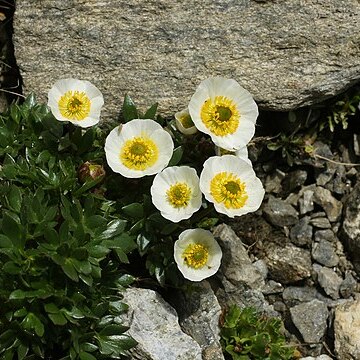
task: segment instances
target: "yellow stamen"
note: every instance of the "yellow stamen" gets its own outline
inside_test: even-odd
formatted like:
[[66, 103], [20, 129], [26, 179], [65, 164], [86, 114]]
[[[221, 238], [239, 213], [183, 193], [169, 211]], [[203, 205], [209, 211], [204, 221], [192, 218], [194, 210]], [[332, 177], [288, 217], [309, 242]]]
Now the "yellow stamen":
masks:
[[211, 132], [218, 136], [224, 136], [235, 133], [239, 125], [240, 118], [240, 114], [237, 108], [235, 103], [230, 99], [224, 96], [216, 96], [214, 99], [210, 98], [205, 101], [201, 109], [200, 115], [203, 123]]
[[224, 204], [226, 208], [231, 209], [237, 209], [241, 208], [245, 205], [248, 198], [245, 183], [240, 180], [235, 174], [226, 172], [222, 172], [215, 175], [212, 179], [210, 183], [210, 192], [216, 202]]
[[120, 155], [120, 159], [123, 164], [129, 169], [138, 170], [142, 171], [154, 165], [157, 161], [159, 152], [157, 145], [153, 141], [153, 140], [147, 137], [134, 137], [133, 139], [127, 140], [122, 148]]
[[178, 182], [177, 183], [171, 186], [169, 190], [168, 189], [166, 193], [168, 202], [173, 206], [173, 207], [178, 208], [186, 207], [189, 203], [191, 196], [191, 189], [186, 183], [182, 183]]
[[197, 269], [201, 268], [205, 266], [208, 260], [209, 253], [208, 248], [201, 244], [189, 244], [186, 248], [182, 255], [187, 266]]
[[91, 102], [85, 92], [75, 91], [69, 90], [62, 96], [58, 102], [59, 110], [62, 116], [70, 120], [75, 120], [79, 121], [84, 120], [88, 116], [90, 112]]

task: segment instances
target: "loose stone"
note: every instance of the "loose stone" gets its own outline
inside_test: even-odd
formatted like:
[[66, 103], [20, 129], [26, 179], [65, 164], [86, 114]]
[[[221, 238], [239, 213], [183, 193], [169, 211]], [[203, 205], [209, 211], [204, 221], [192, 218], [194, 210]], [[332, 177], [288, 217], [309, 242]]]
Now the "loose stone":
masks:
[[341, 277], [336, 274], [332, 269], [314, 264], [313, 267], [315, 271], [317, 274], [317, 278], [320, 285], [324, 290], [327, 295], [328, 295], [335, 300], [339, 298], [339, 292], [340, 286], [342, 282], [343, 281]]
[[352, 273], [347, 272], [345, 275], [345, 277], [340, 286], [340, 293], [343, 298], [348, 298], [354, 294], [356, 290], [357, 282], [351, 274]]
[[271, 244], [265, 249], [266, 253], [266, 257], [265, 260], [269, 270], [269, 274], [272, 279], [283, 284], [288, 284], [310, 277], [311, 273], [311, 257], [309, 251], [295, 246], [291, 244], [289, 244], [284, 247], [279, 246], [275, 244]]
[[340, 218], [342, 210], [342, 203], [333, 197], [330, 191], [322, 187], [318, 186], [316, 188], [314, 192], [314, 202], [321, 206], [325, 211], [328, 218], [330, 222], [334, 222], [338, 220]]
[[331, 225], [328, 219], [326, 218], [321, 217], [317, 217], [310, 220], [310, 223], [315, 227], [320, 228], [327, 229], [331, 228]]
[[339, 258], [336, 252], [335, 244], [326, 240], [322, 239], [318, 242], [313, 243], [312, 252], [311, 251], [312, 257], [313, 259], [323, 265], [330, 267], [332, 267], [336, 266], [339, 262]]
[[297, 224], [291, 228], [290, 234], [290, 238], [293, 243], [298, 246], [311, 245], [313, 228], [312, 227], [309, 223], [310, 219], [310, 218], [306, 216], [302, 218], [301, 218]]
[[327, 326], [327, 320], [329, 313], [327, 307], [324, 303], [316, 299], [309, 302], [300, 304], [290, 308], [290, 312], [292, 320], [297, 328], [301, 334], [303, 338], [306, 343], [317, 343], [321, 341], [325, 333]]
[[298, 220], [298, 214], [294, 207], [282, 200], [274, 197], [270, 196], [268, 201], [265, 205], [263, 209], [264, 214], [270, 223], [274, 225], [282, 227], [286, 226], [290, 226], [296, 224]]
[[306, 190], [305, 192], [304, 190], [303, 196], [299, 198], [300, 215], [301, 213], [302, 215], [314, 210], [314, 206], [313, 197], [314, 191], [312, 190]]

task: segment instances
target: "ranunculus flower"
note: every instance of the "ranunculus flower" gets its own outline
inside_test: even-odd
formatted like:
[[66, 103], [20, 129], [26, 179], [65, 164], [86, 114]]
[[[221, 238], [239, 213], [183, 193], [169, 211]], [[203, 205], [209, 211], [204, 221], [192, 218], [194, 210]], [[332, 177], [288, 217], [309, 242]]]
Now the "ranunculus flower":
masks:
[[105, 150], [107, 162], [113, 171], [122, 175], [128, 178], [137, 178], [158, 173], [167, 166], [173, 154], [174, 145], [170, 134], [166, 131], [155, 121], [148, 119], [135, 119], [113, 129], [106, 138], [105, 145]]
[[48, 105], [55, 118], [60, 121], [68, 121], [76, 125], [84, 128], [92, 126], [99, 122], [101, 109], [104, 103], [103, 95], [98, 88], [88, 81], [69, 78], [67, 79], [58, 80], [49, 91], [48, 96]]
[[215, 208], [219, 213], [223, 213], [232, 218], [236, 216], [240, 216], [250, 212], [256, 211], [261, 205], [264, 195], [264, 190], [260, 179], [256, 175], [251, 165], [244, 160], [234, 155], [224, 155], [209, 158], [205, 161], [203, 170], [200, 176], [200, 188], [207, 200], [213, 203]]
[[203, 229], [187, 229], [180, 234], [178, 239], [174, 245], [174, 257], [180, 271], [184, 277], [192, 281], [200, 281], [213, 275], [217, 272], [221, 264], [222, 252], [220, 247], [211, 232]]
[[214, 77], [203, 81], [198, 87], [191, 99], [189, 105], [189, 111], [191, 118], [198, 130], [210, 135], [213, 142], [220, 147], [230, 151], [234, 151], [246, 146], [255, 133], [255, 125], [258, 114], [258, 108], [250, 93], [239, 85], [235, 80], [218, 77]]
[[174, 166], [165, 169], [155, 176], [151, 189], [152, 202], [161, 213], [163, 217], [174, 222], [178, 222], [181, 220], [190, 218], [192, 214], [200, 209], [202, 202], [202, 194], [199, 187], [199, 178], [196, 173], [195, 169], [185, 166], [178, 167]]
[[186, 135], [190, 135], [194, 134], [198, 131], [193, 122], [189, 113], [188, 109], [185, 109], [175, 114], [176, 126], [178, 130], [182, 133]]

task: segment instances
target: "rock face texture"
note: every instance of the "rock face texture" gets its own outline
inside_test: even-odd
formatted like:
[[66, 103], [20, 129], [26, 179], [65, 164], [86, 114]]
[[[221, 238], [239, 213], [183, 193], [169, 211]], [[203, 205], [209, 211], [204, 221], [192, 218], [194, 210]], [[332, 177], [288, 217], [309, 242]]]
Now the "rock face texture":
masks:
[[98, 0], [44, 0], [37, 2], [30, 0], [18, 0], [16, 6], [14, 29], [15, 53], [24, 82], [25, 92], [33, 91], [40, 95], [41, 100], [45, 100], [48, 89], [58, 78], [75, 77], [90, 80], [105, 94], [106, 107], [102, 117], [114, 116], [118, 113], [125, 92], [129, 92], [142, 108], [158, 100], [163, 114], [170, 114], [186, 106], [197, 85], [205, 78], [216, 75], [234, 78], [253, 94], [260, 106], [266, 109], [287, 110], [320, 101], [341, 91], [360, 80], [360, 9], [358, 0], [342, 0], [338, 1], [312, 0], [257, 1], [251, 0], [197, 0], [190, 2], [155, 0], [143, 2], [135, 0], [124, 1]]
[[341, 238], [345, 245], [348, 252], [352, 258], [355, 269], [359, 275], [360, 273], [360, 229], [359, 225], [360, 219], [360, 184], [357, 184], [354, 188], [351, 193], [347, 199], [345, 206], [344, 220], [340, 234]]
[[153, 291], [147, 289], [129, 288], [124, 294], [124, 300], [129, 306], [129, 311], [127, 314], [127, 319], [124, 319], [130, 328], [128, 333], [138, 342], [137, 346], [131, 350], [132, 359], [151, 360], [173, 359], [176, 360], [200, 360], [202, 359], [200, 346], [189, 336], [182, 332], [178, 323], [178, 318], [175, 310], [169, 304], [164, 301], [160, 295]]
[[334, 327], [335, 333], [335, 350], [339, 359], [346, 360], [354, 360], [360, 358], [360, 334], [359, 330], [360, 322], [360, 298], [341, 305], [336, 308], [335, 313]]

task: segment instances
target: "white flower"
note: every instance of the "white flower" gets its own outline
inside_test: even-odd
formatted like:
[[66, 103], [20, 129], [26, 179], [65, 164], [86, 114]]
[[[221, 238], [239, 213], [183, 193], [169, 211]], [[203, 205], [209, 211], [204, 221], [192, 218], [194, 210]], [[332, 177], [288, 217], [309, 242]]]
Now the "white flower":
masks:
[[99, 122], [101, 109], [104, 103], [103, 95], [98, 88], [88, 81], [84, 81], [76, 79], [69, 78], [67, 79], [58, 80], [48, 92], [48, 105], [55, 118], [60, 121], [67, 121], [84, 128], [92, 126]]
[[135, 119], [113, 129], [106, 138], [105, 145], [105, 151], [107, 162], [113, 171], [119, 173], [125, 177], [130, 178], [137, 178], [158, 173], [167, 166], [173, 154], [174, 145], [170, 134], [166, 131], [155, 121], [148, 119]]
[[193, 122], [190, 116], [188, 109], [185, 109], [175, 114], [176, 125], [178, 130], [182, 133], [186, 135], [190, 135], [194, 134], [198, 131]]
[[155, 176], [151, 189], [152, 202], [161, 213], [163, 217], [174, 222], [178, 222], [181, 220], [190, 218], [192, 214], [200, 209], [202, 202], [202, 194], [199, 187], [199, 178], [196, 173], [195, 169], [186, 166], [178, 167], [174, 166], [165, 169]]
[[215, 154], [218, 156], [229, 155], [234, 155], [242, 159], [247, 162], [250, 166], [252, 166], [252, 162], [251, 161], [248, 157], [248, 150], [246, 146], [234, 152], [229, 151], [221, 148], [217, 146], [215, 146]]
[[200, 176], [200, 188], [206, 199], [214, 204], [216, 211], [225, 214], [230, 217], [239, 216], [243, 215], [247, 213], [256, 211], [261, 205], [264, 195], [264, 190], [261, 181], [257, 178], [252, 166], [242, 159], [234, 155], [225, 155], [208, 158], [205, 162], [203, 170]]
[[256, 119], [258, 115], [258, 108], [250, 93], [239, 85], [235, 80], [218, 77], [214, 77], [206, 80], [201, 83], [192, 97], [189, 104], [189, 113], [197, 129], [211, 136], [213, 142], [220, 147], [230, 151], [234, 151], [246, 146], [254, 134]]
[[180, 271], [184, 277], [192, 281], [200, 281], [215, 274], [218, 270], [220, 266], [222, 255], [221, 249], [211, 232], [203, 229], [189, 229], [184, 231], [179, 235], [179, 239], [174, 243], [174, 257]]

